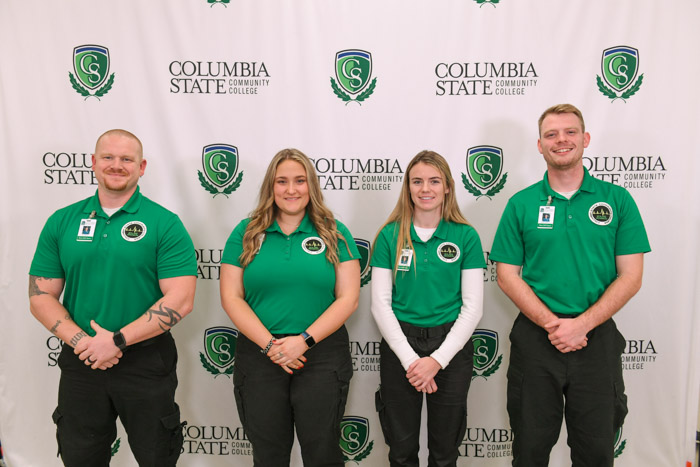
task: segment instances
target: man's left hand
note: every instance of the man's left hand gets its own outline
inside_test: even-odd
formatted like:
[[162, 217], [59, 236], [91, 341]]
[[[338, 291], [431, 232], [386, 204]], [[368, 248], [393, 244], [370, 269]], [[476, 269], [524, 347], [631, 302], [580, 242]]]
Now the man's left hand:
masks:
[[101, 327], [92, 319], [91, 326], [96, 333], [94, 337], [90, 339], [83, 339], [77, 344], [74, 350], [75, 354], [79, 355], [79, 358], [93, 369], [100, 369], [104, 370], [116, 365], [123, 354], [115, 344], [113, 338], [113, 333]]
[[560, 318], [545, 324], [544, 328], [549, 333], [548, 337], [551, 343], [562, 353], [566, 353], [582, 349], [587, 346], [587, 334], [589, 330], [579, 318]]

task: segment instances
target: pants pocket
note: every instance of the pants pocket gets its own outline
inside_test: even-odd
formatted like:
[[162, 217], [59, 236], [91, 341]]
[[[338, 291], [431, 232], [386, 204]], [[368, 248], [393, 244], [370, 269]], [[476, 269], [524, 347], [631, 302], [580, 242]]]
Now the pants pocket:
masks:
[[382, 398], [381, 385], [375, 393], [375, 407], [377, 412], [385, 442], [388, 446], [390, 443], [389, 441], [391, 438], [390, 428], [387, 422], [386, 406]]
[[59, 431], [61, 422], [61, 420], [63, 417], [58, 408], [56, 408], [52, 415], [53, 422], [56, 424], [56, 430], [57, 452], [57, 458], [61, 455], [62, 450], [61, 447], [61, 443]]
[[184, 441], [183, 428], [187, 425], [187, 421], [180, 422], [180, 412], [179, 407], [175, 404], [176, 408], [175, 412], [167, 416], [161, 418], [161, 422], [166, 432], [170, 434], [170, 443], [166, 465], [172, 465], [174, 466], [181, 452]]
[[628, 412], [627, 401], [627, 397], [624, 391], [624, 383], [620, 382], [616, 382], [614, 385], [615, 396], [614, 409], [614, 420], [613, 431], [616, 432], [622, 427], [625, 418]]

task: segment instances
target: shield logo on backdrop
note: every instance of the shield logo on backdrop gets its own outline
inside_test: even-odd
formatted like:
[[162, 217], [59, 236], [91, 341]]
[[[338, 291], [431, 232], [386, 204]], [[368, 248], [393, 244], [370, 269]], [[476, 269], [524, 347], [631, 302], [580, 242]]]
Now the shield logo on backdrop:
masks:
[[238, 151], [236, 147], [228, 144], [215, 144], [203, 147], [202, 161], [205, 174], [208, 180], [217, 186], [222, 187], [229, 183], [236, 173], [238, 166]]
[[108, 48], [96, 45], [82, 45], [74, 48], [73, 61], [74, 70], [78, 79], [82, 85], [92, 90], [97, 88], [104, 82], [108, 75], [110, 66], [110, 60]]
[[200, 359], [205, 369], [216, 376], [223, 374], [228, 375], [233, 374], [233, 365], [235, 358], [235, 353], [238, 334], [239, 332], [232, 328], [220, 326], [206, 329], [204, 333], [204, 354], [200, 353]]
[[463, 184], [468, 191], [478, 198], [486, 195], [489, 199], [494, 195], [501, 191], [507, 179], [507, 173], [501, 177], [503, 169], [503, 153], [502, 149], [494, 146], [483, 145], [473, 147], [468, 149], [466, 158], [467, 174], [462, 173]]
[[358, 462], [368, 456], [373, 447], [373, 441], [369, 442], [369, 424], [367, 418], [356, 416], [345, 416], [342, 420], [340, 425], [341, 433], [339, 442], [345, 462], [350, 461]]
[[503, 156], [501, 148], [490, 146], [479, 146], [468, 149], [466, 162], [470, 180], [474, 183], [481, 189], [487, 189], [493, 185], [498, 179], [501, 173]]
[[638, 68], [638, 50], [632, 47], [620, 46], [609, 48], [604, 50], [602, 54], [601, 65], [603, 78], [608, 85], [617, 91], [621, 91], [630, 85], [634, 80], [637, 74]]
[[238, 169], [239, 161], [238, 148], [232, 145], [219, 143], [208, 145], [203, 148], [202, 155], [202, 163], [203, 171], [198, 171], [200, 183], [207, 191], [215, 196], [223, 194], [227, 197], [240, 186], [242, 180], [243, 172], [238, 173], [238, 177], [234, 178]]
[[369, 241], [363, 239], [355, 238], [355, 242], [360, 254], [361, 280], [361, 287], [368, 283], [371, 279], [370, 255], [371, 251], [371, 246]]
[[502, 353], [497, 359], [499, 344], [498, 332], [486, 329], [476, 329], [471, 338], [474, 345], [473, 370], [472, 380], [479, 376], [486, 378], [494, 373], [500, 365], [502, 360]]
[[356, 94], [362, 90], [369, 82], [371, 76], [372, 66], [372, 59], [370, 53], [362, 50], [344, 50], [336, 53], [336, 76], [342, 88], [347, 92], [351, 94]]

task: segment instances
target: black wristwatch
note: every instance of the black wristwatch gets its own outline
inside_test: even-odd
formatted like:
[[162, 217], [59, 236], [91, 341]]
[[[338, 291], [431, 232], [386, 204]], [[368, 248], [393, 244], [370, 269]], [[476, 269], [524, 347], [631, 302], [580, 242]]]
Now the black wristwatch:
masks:
[[123, 351], [127, 346], [125, 339], [121, 331], [116, 331], [118, 332], [114, 332], [113, 337], [114, 344], [119, 348], [119, 350]]
[[307, 331], [301, 333], [301, 335], [305, 341], [305, 342], [309, 349], [315, 346], [316, 345], [316, 341], [315, 340]]

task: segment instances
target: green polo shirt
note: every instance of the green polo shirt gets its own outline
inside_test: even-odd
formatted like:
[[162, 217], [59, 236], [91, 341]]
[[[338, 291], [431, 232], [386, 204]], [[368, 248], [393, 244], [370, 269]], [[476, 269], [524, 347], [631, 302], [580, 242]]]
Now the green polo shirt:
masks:
[[[543, 180], [517, 193], [509, 200], [498, 227], [490, 256], [493, 261], [522, 266], [522, 277], [540, 299], [555, 313], [576, 314], [586, 311], [617, 277], [615, 256], [649, 252], [650, 246], [638, 208], [628, 191], [622, 187], [594, 178], [585, 169], [583, 184], [570, 200], [553, 191], [549, 185], [546, 172]], [[547, 205], [550, 195], [554, 209], [552, 226], [541, 222], [540, 210]]]
[[[461, 270], [486, 267], [480, 239], [475, 229], [469, 225], [454, 223], [442, 220], [428, 242], [421, 241], [411, 224], [411, 239], [413, 243], [414, 252], [408, 271], [397, 271], [392, 290], [392, 308], [398, 320], [422, 327], [431, 327], [455, 321], [459, 314], [462, 304], [461, 281]], [[370, 265], [375, 267], [394, 270], [399, 223], [391, 223], [384, 227], [376, 239]]]
[[[29, 274], [35, 276], [65, 279], [63, 304], [77, 325], [89, 334], [95, 335], [89, 323], [93, 319], [108, 331], [116, 331], [141, 316], [162, 296], [158, 280], [174, 277], [197, 275], [197, 265], [193, 243], [178, 216], [143, 196], [138, 189], [120, 210], [109, 218], [100, 207], [98, 194], [57, 211], [48, 219], [41, 233]], [[89, 230], [82, 221], [88, 220], [93, 211], [96, 222]]]
[[[334, 265], [326, 259], [326, 246], [307, 214], [299, 226], [290, 236], [281, 231], [276, 221], [267, 229], [259, 251], [244, 270], [243, 279], [246, 301], [267, 329], [274, 334], [297, 334], [306, 330], [335, 300], [336, 275]], [[250, 219], [245, 219], [237, 225], [227, 240], [221, 262], [241, 267], [239, 258], [243, 250], [242, 244], [243, 236]], [[348, 242], [338, 239], [338, 256], [340, 262], [359, 260], [360, 255], [350, 232], [341, 222], [336, 221], [338, 231]]]

